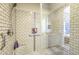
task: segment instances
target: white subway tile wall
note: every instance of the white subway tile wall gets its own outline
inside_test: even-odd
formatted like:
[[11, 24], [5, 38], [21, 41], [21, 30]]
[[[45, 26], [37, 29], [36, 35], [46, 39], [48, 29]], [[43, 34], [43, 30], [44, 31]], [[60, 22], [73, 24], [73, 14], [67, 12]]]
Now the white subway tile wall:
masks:
[[70, 50], [69, 54], [75, 54], [75, 55], [79, 54], [79, 4], [71, 4], [70, 7], [70, 30], [71, 28], [70, 37], [70, 44], [69, 42], [70, 46]]
[[[12, 4], [8, 3], [0, 3], [0, 37], [1, 35], [1, 33], [5, 33], [9, 30], [7, 29], [11, 29], [11, 14], [12, 8]], [[0, 50], [1, 51], [3, 52], [0, 54], [8, 54], [10, 52], [8, 51], [12, 51], [8, 49], [12, 46], [8, 45], [6, 45], [3, 50]], [[1, 39], [3, 38], [0, 38], [0, 48], [2, 46], [1, 42], [3, 41]], [[8, 41], [8, 43], [11, 43], [11, 41]]]
[[12, 6], [11, 8], [12, 5], [7, 3], [0, 3], [0, 33], [3, 32], [8, 32], [6, 31], [10, 28], [11, 22], [10, 23], [11, 17], [10, 18], [11, 15], [11, 10]]
[[[38, 10], [40, 5], [39, 4], [35, 5], [37, 4], [28, 5], [30, 4], [23, 4], [23, 7], [22, 4], [17, 4], [17, 7], [15, 8], [16, 10], [16, 40], [17, 38], [19, 45], [19, 49], [18, 47], [16, 51], [15, 49], [15, 54], [28, 54], [28, 52], [30, 52], [34, 51], [34, 41], [33, 36], [29, 36], [32, 35], [33, 35], [32, 32], [32, 28], [34, 28], [34, 12], [36, 15], [35, 19], [36, 17], [36, 23], [35, 21], [36, 25], [37, 29], [38, 27], [37, 31], [38, 31], [37, 33], [38, 37], [37, 35], [36, 40], [35, 45], [36, 43], [35, 48], [35, 50], [38, 51], [42, 49], [43, 49], [47, 48], [45, 44], [46, 44], [45, 40], [47, 40], [43, 38], [45, 38], [45, 36], [42, 32], [41, 34], [41, 23], [40, 14], [39, 10]], [[27, 5], [31, 6], [29, 7], [29, 9]]]

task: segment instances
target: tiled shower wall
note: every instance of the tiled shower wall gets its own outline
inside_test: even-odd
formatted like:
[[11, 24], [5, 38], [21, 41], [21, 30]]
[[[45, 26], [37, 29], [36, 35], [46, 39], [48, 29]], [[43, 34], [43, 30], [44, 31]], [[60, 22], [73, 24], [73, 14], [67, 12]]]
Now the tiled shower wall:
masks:
[[[9, 3], [0, 3], [0, 36], [2, 32], [3, 33], [5, 33], [9, 30], [7, 29], [11, 29], [11, 15], [12, 7], [13, 5]], [[5, 47], [7, 48], [4, 47], [4, 49], [5, 51], [3, 52], [4, 54], [6, 50], [8, 53], [8, 51], [9, 47]], [[0, 48], [2, 46], [1, 41], [2, 43], [1, 36], [0, 38]], [[9, 42], [8, 41], [8, 43], [9, 43]], [[0, 49], [0, 51], [1, 51], [1, 50]]]
[[7, 32], [8, 28], [9, 30], [11, 26], [10, 27], [11, 23], [11, 16], [10, 18], [12, 9], [12, 4], [4, 3], [0, 3], [0, 34], [2, 32], [6, 33], [4, 32]]
[[68, 54], [79, 54], [79, 4], [71, 4], [70, 7], [70, 27], [71, 25], [70, 29], [71, 27], [70, 40], [70, 44], [69, 42], [70, 46], [70, 53]]
[[[29, 10], [29, 11], [26, 9], [23, 9], [24, 6], [25, 7], [27, 8], [27, 7], [26, 3], [25, 6], [24, 4], [22, 8], [21, 6], [18, 5], [20, 4], [18, 4], [15, 9], [16, 11], [16, 39], [17, 39], [19, 44], [19, 48], [15, 50], [15, 54], [27, 54], [29, 52], [33, 51], [34, 47], [33, 38], [34, 37], [30, 35], [32, 35], [32, 29], [34, 26], [34, 13], [30, 7], [29, 9], [31, 9], [31, 11]], [[35, 12], [36, 16], [35, 19], [36, 17], [36, 26], [38, 29], [38, 33], [36, 34], [41, 35], [39, 34], [40, 32], [40, 28], [41, 30], [40, 26], [41, 26], [40, 20], [40, 16], [39, 12]], [[39, 36], [37, 37], [36, 38], [36, 50], [40, 50], [40, 36]], [[20, 10], [20, 8], [21, 8], [21, 9]], [[37, 10], [37, 9], [36, 8], [36, 10]], [[25, 53], [25, 51], [26, 51], [26, 52]]]
[[[34, 13], [36, 14], [36, 18], [35, 16], [36, 20], [36, 26], [38, 29], [37, 28], [38, 33], [37, 31], [36, 44], [35, 42], [36, 46], [35, 44], [36, 48], [37, 52], [38, 51], [42, 49], [46, 48], [46, 44], [47, 44], [45, 41], [45, 39], [42, 39], [46, 36], [45, 35], [41, 33], [41, 25], [40, 12], [40, 4], [17, 4], [16, 9], [15, 7], [16, 13], [16, 19], [15, 17], [16, 21], [15, 19], [16, 23], [16, 40], [17, 38], [19, 45], [19, 49], [18, 47], [15, 51], [16, 54], [27, 54], [29, 52], [33, 51], [34, 47], [33, 36], [28, 36], [31, 35], [32, 35], [32, 29], [34, 26]], [[31, 7], [28, 7], [29, 6]]]
[[49, 21], [51, 24], [51, 31], [48, 35], [49, 46], [51, 46], [51, 47], [55, 45], [57, 45], [62, 46], [63, 44], [63, 38], [64, 40], [63, 33], [64, 35], [63, 30], [63, 24], [64, 26], [63, 21], [63, 12], [64, 8], [59, 8], [61, 9], [58, 9], [53, 12], [49, 15]]
[[[33, 37], [28, 36], [31, 35], [31, 29], [33, 26], [33, 19], [31, 18], [33, 18], [32, 14], [28, 11], [25, 11], [16, 9], [16, 39], [18, 40], [19, 46], [21, 49], [18, 49], [18, 51], [16, 51], [16, 55], [17, 53], [20, 54], [25, 54], [25, 50], [27, 54], [27, 51], [32, 51], [33, 49], [33, 40], [32, 39]], [[30, 43], [30, 44], [29, 45], [29, 43]], [[18, 52], [19, 51], [21, 52]]]

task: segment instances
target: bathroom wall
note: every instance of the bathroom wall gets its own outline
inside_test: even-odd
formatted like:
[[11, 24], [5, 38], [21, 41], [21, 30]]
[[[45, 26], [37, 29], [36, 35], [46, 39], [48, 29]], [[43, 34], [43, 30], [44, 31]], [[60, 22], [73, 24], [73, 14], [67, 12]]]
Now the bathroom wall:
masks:
[[42, 48], [46, 48], [45, 44], [47, 43], [44, 43], [43, 38], [40, 36], [43, 36], [41, 30], [41, 21], [40, 16], [41, 18], [40, 13], [40, 4], [32, 4], [34, 3], [30, 4], [32, 3], [27, 4], [29, 3], [24, 4], [20, 3], [16, 5], [18, 6], [15, 7], [15, 13], [16, 17], [15, 15], [16, 19], [15, 22], [16, 20], [16, 41], [17, 39], [19, 44], [19, 48], [17, 48], [15, 52], [17, 53], [15, 54], [26, 54], [34, 50], [33, 36], [31, 36], [32, 34], [32, 29], [34, 26], [34, 11], [36, 14], [36, 26], [38, 29], [38, 33], [37, 34], [38, 36], [36, 38], [36, 51], [38, 51], [42, 49]]
[[68, 54], [79, 54], [79, 4], [70, 4], [70, 30], [71, 28], [70, 37], [70, 44], [69, 42], [70, 46], [70, 53]]
[[[50, 27], [51, 27], [51, 29], [50, 32], [48, 33], [48, 45], [49, 45], [49, 47], [56, 46], [56, 45], [62, 46], [64, 42], [63, 40], [64, 40], [64, 36], [63, 35], [64, 34], [63, 28], [64, 28], [63, 26], [64, 26], [64, 18], [63, 17], [65, 16], [63, 15], [64, 14], [64, 5], [63, 4], [54, 4], [54, 5], [51, 5], [51, 9], [50, 9], [51, 11], [49, 15], [49, 22], [51, 26]], [[55, 5], [55, 6], [54, 5]], [[62, 7], [63, 6], [63, 7]]]
[[30, 50], [31, 52], [33, 49], [33, 36], [30, 37], [29, 35], [33, 34], [31, 33], [32, 31], [31, 30], [33, 26], [33, 15], [32, 17], [33, 13], [32, 15], [29, 11], [17, 10], [16, 11], [16, 40], [18, 40], [19, 46], [20, 47], [24, 46], [28, 49], [26, 51]]
[[0, 13], [1, 11], [0, 18], [0, 34], [2, 32], [6, 33], [4, 32], [8, 32], [7, 31], [11, 26], [10, 27], [11, 23], [11, 16], [10, 18], [11, 15], [12, 5], [7, 3], [0, 3]]
[[[1, 33], [5, 33], [9, 30], [7, 29], [12, 29], [11, 22], [11, 13], [13, 4], [7, 3], [0, 3], [0, 34], [1, 36]], [[11, 41], [7, 40], [6, 41], [6, 45], [3, 50], [0, 50], [1, 51], [3, 52], [0, 54], [10, 54], [11, 50], [12, 50], [11, 47], [14, 47], [10, 44], [8, 44], [13, 42], [14, 41], [10, 40]], [[0, 48], [2, 45], [2, 38], [0, 37]], [[11, 54], [12, 54], [12, 53], [11, 52]]]

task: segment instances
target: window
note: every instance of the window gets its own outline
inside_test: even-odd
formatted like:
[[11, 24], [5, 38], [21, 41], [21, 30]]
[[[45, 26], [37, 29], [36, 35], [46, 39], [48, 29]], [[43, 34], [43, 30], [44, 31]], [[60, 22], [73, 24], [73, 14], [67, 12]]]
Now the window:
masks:
[[70, 33], [70, 6], [67, 6], [64, 10], [64, 35], [69, 35]]
[[43, 17], [41, 24], [42, 24], [42, 28], [41, 28], [43, 33], [46, 32], [48, 32], [48, 17], [46, 16], [47, 17]]

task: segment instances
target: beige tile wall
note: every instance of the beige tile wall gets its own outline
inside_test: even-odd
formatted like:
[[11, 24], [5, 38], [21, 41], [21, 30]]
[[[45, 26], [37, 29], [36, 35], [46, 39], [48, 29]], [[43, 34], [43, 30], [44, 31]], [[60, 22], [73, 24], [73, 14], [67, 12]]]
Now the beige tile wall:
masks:
[[70, 54], [79, 54], [79, 4], [71, 4], [70, 7], [70, 19], [71, 17], [70, 22], [71, 28], [70, 26], [71, 30], [71, 31], [70, 35], [71, 33], [70, 38]]
[[[33, 17], [35, 11], [36, 15], [36, 26], [38, 29], [38, 33], [36, 34], [40, 36], [36, 37], [36, 50], [38, 51], [47, 47], [46, 46], [45, 44], [46, 44], [44, 37], [45, 39], [45, 34], [41, 33], [41, 21], [40, 16], [41, 18], [40, 13], [40, 4], [35, 5], [37, 4], [17, 4], [17, 7], [15, 8], [16, 10], [16, 18], [14, 17], [16, 20], [16, 40], [18, 40], [19, 44], [19, 48], [16, 48], [18, 49], [14, 52], [17, 54], [27, 54], [29, 52], [33, 51], [34, 47], [33, 42], [33, 36], [31, 37], [28, 35], [32, 35], [32, 29], [34, 26], [34, 15]], [[28, 7], [29, 6], [31, 7]]]
[[[8, 29], [11, 29], [11, 14], [12, 8], [12, 4], [8, 3], [0, 3], [0, 35], [2, 33], [6, 33]], [[9, 43], [14, 42], [11, 40], [7, 39], [6, 41], [6, 45], [3, 50], [0, 50], [1, 51], [3, 52], [0, 54], [12, 54], [12, 52], [11, 51], [13, 46], [10, 44]], [[2, 45], [1, 43], [3, 39], [0, 37], [0, 48]], [[2, 40], [1, 41], [1, 39], [2, 39]], [[8, 43], [8, 44], [7, 44], [7, 43]]]

